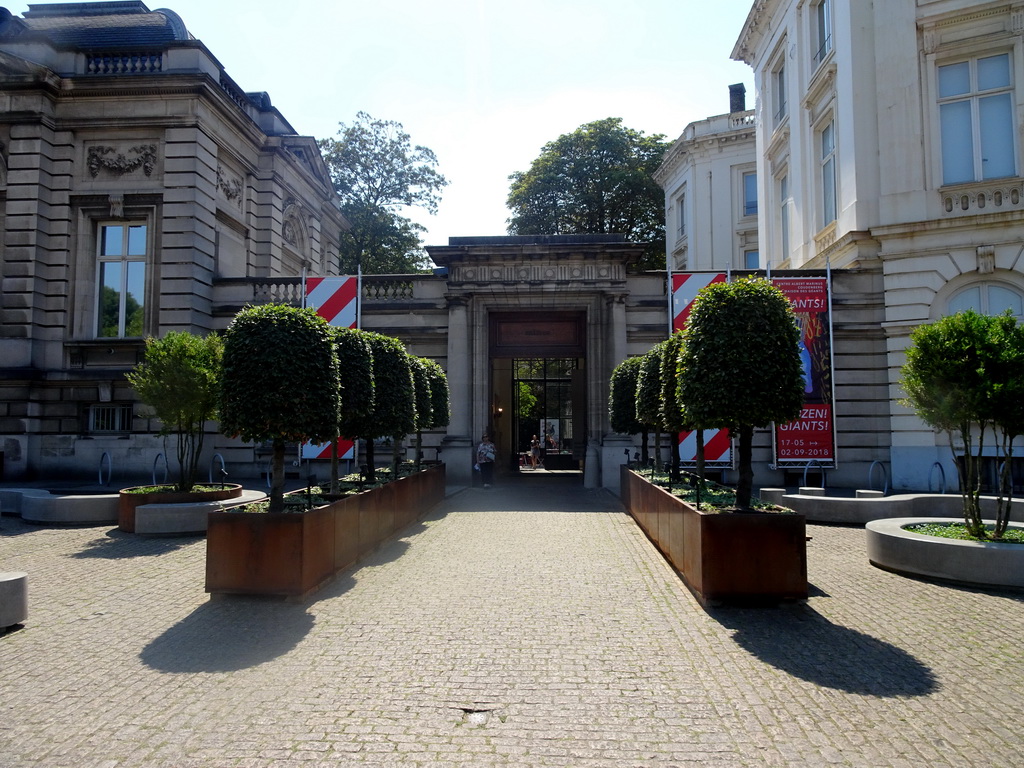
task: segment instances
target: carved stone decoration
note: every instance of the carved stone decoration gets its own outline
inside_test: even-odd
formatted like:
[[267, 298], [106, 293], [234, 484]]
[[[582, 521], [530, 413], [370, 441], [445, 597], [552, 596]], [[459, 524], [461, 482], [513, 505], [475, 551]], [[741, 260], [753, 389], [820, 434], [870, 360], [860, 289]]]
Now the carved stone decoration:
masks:
[[242, 182], [237, 178], [233, 177], [229, 179], [227, 173], [222, 166], [218, 166], [217, 171], [217, 186], [227, 200], [234, 202], [241, 208]]
[[141, 168], [147, 177], [151, 175], [157, 159], [157, 148], [155, 144], [146, 144], [130, 147], [127, 153], [121, 154], [112, 146], [94, 146], [89, 148], [87, 162], [90, 175], [95, 178], [101, 170], [106, 170], [118, 176], [129, 174]]
[[110, 212], [109, 214], [111, 218], [119, 219], [124, 217], [124, 198], [123, 194], [111, 194], [108, 199]]
[[976, 252], [977, 254], [977, 270], [979, 274], [989, 275], [994, 273], [995, 269], [995, 251], [994, 246], [990, 245], [977, 246]]
[[284, 220], [282, 233], [283, 239], [288, 243], [292, 245], [297, 245], [297, 239], [296, 226], [294, 220], [290, 219]]

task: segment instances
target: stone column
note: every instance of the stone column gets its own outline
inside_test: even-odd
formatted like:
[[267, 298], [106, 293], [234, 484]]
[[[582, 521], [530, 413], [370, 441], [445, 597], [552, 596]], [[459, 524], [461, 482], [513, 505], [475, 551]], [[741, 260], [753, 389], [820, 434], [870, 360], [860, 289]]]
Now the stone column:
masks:
[[[619, 479], [619, 466], [623, 461], [626, 449], [632, 446], [632, 438], [611, 432], [607, 399], [598, 404], [601, 442], [593, 441], [591, 446], [595, 454], [592, 461], [588, 460], [588, 465], [593, 464], [596, 471], [590, 481], [593, 485], [588, 484], [588, 478], [584, 477], [585, 487], [600, 485], [618, 493]], [[600, 391], [607, 397], [608, 387], [612, 370], [625, 359], [627, 347], [626, 310], [627, 293], [616, 293], [605, 295], [603, 334], [605, 342], [602, 356], [604, 361]]]
[[470, 433], [472, 396], [471, 379], [471, 349], [468, 323], [467, 296], [448, 296], [448, 321], [447, 374], [450, 395], [451, 415], [446, 437], [442, 441], [442, 459], [446, 465], [446, 477], [448, 485], [467, 486], [472, 483], [472, 453], [473, 441]]

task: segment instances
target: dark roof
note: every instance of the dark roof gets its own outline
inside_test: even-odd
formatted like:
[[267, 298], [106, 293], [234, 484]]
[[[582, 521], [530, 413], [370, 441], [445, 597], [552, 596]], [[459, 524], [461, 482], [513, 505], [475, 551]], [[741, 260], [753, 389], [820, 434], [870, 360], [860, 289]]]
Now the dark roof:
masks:
[[10, 17], [0, 30], [0, 38], [23, 37], [38, 37], [48, 40], [54, 47], [88, 50], [163, 46], [170, 42], [193, 39], [175, 12], [163, 9], [151, 12], [140, 0], [120, 0], [112, 2], [32, 4], [22, 18]]
[[535, 235], [503, 236], [449, 237], [449, 246], [470, 246], [487, 245], [491, 246], [514, 245], [585, 245], [618, 244], [626, 242], [626, 236], [622, 234], [575, 234], [571, 235]]

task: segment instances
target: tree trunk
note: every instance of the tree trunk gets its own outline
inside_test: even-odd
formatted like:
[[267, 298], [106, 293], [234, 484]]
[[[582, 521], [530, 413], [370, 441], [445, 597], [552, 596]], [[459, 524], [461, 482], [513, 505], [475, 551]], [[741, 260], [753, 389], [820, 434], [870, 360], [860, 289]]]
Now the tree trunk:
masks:
[[704, 429], [696, 429], [696, 472], [702, 484], [705, 480], [706, 466], [706, 459], [705, 450]]
[[641, 450], [640, 458], [641, 466], [646, 466], [649, 459], [649, 431], [645, 429], [642, 433]]
[[753, 472], [752, 465], [752, 444], [753, 426], [740, 426], [739, 431], [738, 466], [739, 473], [736, 494], [736, 506], [740, 509], [745, 510], [750, 508], [752, 493]]
[[271, 483], [269, 512], [284, 512], [283, 493], [285, 474], [285, 441], [281, 438], [274, 438], [273, 443], [272, 466], [272, 478]]
[[372, 437], [365, 440], [366, 444], [365, 459], [366, 457], [366, 480], [370, 482], [375, 482], [375, 471], [374, 467], [375, 461], [375, 448]]
[[338, 438], [335, 438], [332, 443], [331, 456], [329, 494], [337, 494], [338, 490], [338, 468], [339, 464], [338, 449]]

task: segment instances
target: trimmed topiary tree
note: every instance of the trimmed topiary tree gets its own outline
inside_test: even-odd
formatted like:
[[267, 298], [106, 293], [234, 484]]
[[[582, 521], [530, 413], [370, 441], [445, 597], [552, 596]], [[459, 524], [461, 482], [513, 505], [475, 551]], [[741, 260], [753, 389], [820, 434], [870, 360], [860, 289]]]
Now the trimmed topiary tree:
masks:
[[[1013, 439], [1024, 431], [1024, 329], [1009, 312], [992, 318], [969, 310], [914, 329], [902, 371], [902, 386], [908, 396], [905, 402], [929, 425], [946, 433], [958, 472], [965, 524], [970, 534], [978, 538], [1000, 539], [1008, 526], [1012, 488], [1011, 468]], [[990, 431], [1003, 460], [998, 473], [996, 516], [994, 529], [989, 533], [983, 522], [981, 507], [982, 466], [986, 437]], [[955, 448], [958, 439], [964, 447], [963, 456], [958, 459]]]
[[179, 471], [176, 491], [189, 492], [194, 487], [205, 434], [205, 422], [216, 417], [223, 346], [221, 338], [213, 333], [204, 338], [185, 332], [170, 332], [161, 339], [147, 338], [143, 360], [126, 378], [139, 397], [161, 422], [161, 434], [176, 434], [176, 455]]
[[679, 363], [679, 406], [695, 428], [728, 428], [739, 437], [736, 503], [739, 509], [749, 509], [752, 495], [752, 440], [754, 427], [767, 427], [771, 422], [787, 423], [798, 417], [803, 404], [804, 382], [799, 350], [799, 331], [789, 302], [779, 289], [763, 278], [745, 278], [735, 282], [711, 284], [699, 293], [691, 309]]
[[269, 304], [242, 309], [225, 332], [220, 412], [221, 431], [228, 436], [238, 436], [247, 441], [271, 441], [273, 448], [270, 512], [283, 512], [284, 463], [285, 443], [306, 441], [325, 442], [338, 436], [339, 390], [338, 360], [331, 327], [312, 310]]
[[[372, 415], [375, 401], [372, 352], [364, 331], [347, 328], [334, 328], [334, 344], [339, 363], [339, 386], [340, 406], [338, 432], [340, 436], [353, 440], [357, 437], [357, 420]], [[338, 472], [337, 440], [335, 440], [331, 452], [331, 472], [330, 493], [336, 493]]]
[[636, 408], [638, 379], [640, 370], [643, 364], [643, 356], [628, 358], [620, 363], [613, 371], [610, 382], [609, 405], [609, 415], [611, 428], [618, 433], [631, 435], [642, 434], [642, 461], [646, 463], [648, 456], [648, 435], [647, 426], [638, 420]]
[[366, 460], [368, 480], [375, 480], [375, 453], [373, 441], [374, 437], [387, 436], [398, 439], [416, 430], [415, 392], [409, 357], [403, 344], [397, 339], [377, 333], [362, 331], [370, 347], [373, 363], [374, 395], [374, 410], [365, 416], [345, 420], [352, 431], [347, 437], [360, 437], [366, 440]]
[[638, 376], [636, 403], [636, 414], [638, 420], [649, 427], [654, 432], [654, 463], [657, 470], [661, 470], [660, 437], [664, 427], [662, 420], [662, 385], [661, 376], [662, 362], [665, 350], [665, 341], [656, 345], [643, 356]]

